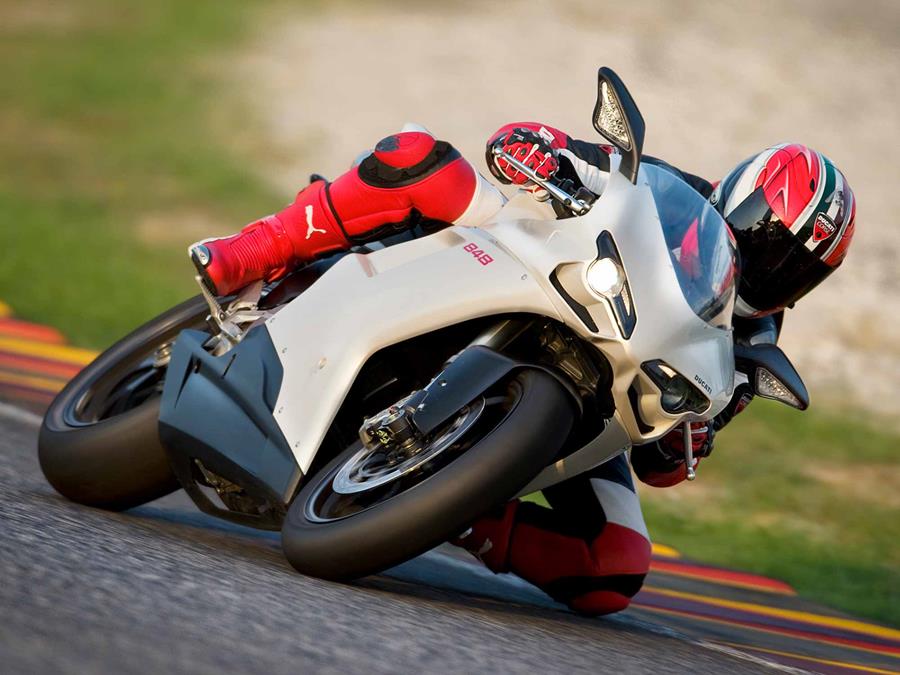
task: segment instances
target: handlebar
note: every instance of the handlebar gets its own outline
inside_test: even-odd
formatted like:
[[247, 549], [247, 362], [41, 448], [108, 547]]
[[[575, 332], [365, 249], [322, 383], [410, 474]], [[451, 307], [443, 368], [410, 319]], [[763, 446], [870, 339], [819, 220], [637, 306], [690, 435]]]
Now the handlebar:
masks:
[[547, 191], [551, 198], [555, 199], [571, 211], [577, 215], [584, 215], [591, 209], [591, 205], [564, 190], [551, 181], [543, 178], [530, 168], [509, 154], [504, 152], [501, 147], [495, 145], [492, 149], [493, 157], [502, 159], [526, 176], [530, 181]]

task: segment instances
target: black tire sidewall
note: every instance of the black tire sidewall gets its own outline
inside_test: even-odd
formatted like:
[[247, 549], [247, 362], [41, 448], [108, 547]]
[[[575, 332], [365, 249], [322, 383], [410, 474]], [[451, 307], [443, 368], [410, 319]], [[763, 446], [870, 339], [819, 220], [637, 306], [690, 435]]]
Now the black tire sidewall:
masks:
[[111, 418], [84, 425], [69, 425], [65, 413], [88, 388], [148, 344], [157, 344], [169, 334], [174, 334], [208, 310], [202, 296], [196, 296], [176, 306], [140, 327], [108, 348], [68, 383], [52, 402], [45, 414], [38, 439], [38, 455], [42, 471], [50, 484], [62, 495], [79, 503], [114, 510], [131, 508], [171, 493], [179, 487], [169, 465], [167, 454], [158, 436], [159, 398], [153, 398], [133, 409]]
[[381, 504], [349, 517], [324, 523], [311, 521], [306, 516], [306, 504], [316, 493], [316, 486], [356, 449], [345, 451], [308, 482], [291, 505], [282, 530], [282, 543], [285, 554], [293, 566], [304, 574], [332, 580], [348, 580], [376, 573], [416, 556], [457, 534], [479, 516], [513, 496], [556, 456], [573, 425], [573, 409], [568, 395], [554, 378], [546, 373], [529, 369], [518, 374], [515, 379], [522, 388], [521, 396], [502, 422], [465, 453], [419, 484]]

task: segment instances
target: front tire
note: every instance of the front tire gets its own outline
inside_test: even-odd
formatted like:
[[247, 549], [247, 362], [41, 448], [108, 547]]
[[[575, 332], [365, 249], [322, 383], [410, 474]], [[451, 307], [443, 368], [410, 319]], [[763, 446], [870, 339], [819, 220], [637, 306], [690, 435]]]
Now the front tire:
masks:
[[323, 490], [328, 490], [349, 461], [359, 453], [359, 443], [347, 450], [309, 480], [291, 505], [282, 529], [282, 546], [287, 559], [300, 573], [325, 579], [343, 581], [377, 573], [407, 560], [458, 534], [479, 516], [512, 497], [555, 457], [572, 428], [574, 418], [572, 402], [562, 386], [549, 374], [535, 370], [524, 370], [506, 384], [507, 409], [489, 427], [472, 429], [477, 438], [463, 451], [433, 473], [423, 466], [420, 481], [362, 509], [344, 508], [346, 516], [336, 512], [322, 518]]
[[45, 414], [38, 441], [39, 462], [44, 475], [57, 492], [75, 502], [111, 510], [128, 509], [169, 494], [179, 488], [158, 435], [158, 423], [161, 387], [166, 368], [155, 368], [152, 362], [159, 349], [173, 340], [182, 329], [204, 326], [208, 308], [202, 297], [197, 296], [169, 310], [136, 330], [109, 348], [70, 381], [54, 400]]

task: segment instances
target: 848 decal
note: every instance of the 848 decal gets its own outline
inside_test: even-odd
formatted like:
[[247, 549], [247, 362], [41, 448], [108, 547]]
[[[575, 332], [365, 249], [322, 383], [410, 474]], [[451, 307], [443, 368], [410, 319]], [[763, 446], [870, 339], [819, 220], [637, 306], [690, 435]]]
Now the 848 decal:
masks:
[[481, 264], [485, 266], [488, 265], [494, 261], [493, 257], [486, 253], [475, 243], [471, 242], [464, 246], [463, 250], [469, 253]]

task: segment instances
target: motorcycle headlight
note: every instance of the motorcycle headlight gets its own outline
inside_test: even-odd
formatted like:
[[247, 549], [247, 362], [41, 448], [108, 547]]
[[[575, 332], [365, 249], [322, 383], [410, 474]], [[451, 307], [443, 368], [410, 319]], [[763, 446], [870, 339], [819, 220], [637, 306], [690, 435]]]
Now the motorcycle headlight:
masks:
[[605, 257], [592, 261], [586, 271], [586, 280], [592, 291], [604, 297], [609, 298], [619, 295], [624, 287], [625, 277], [620, 265], [611, 258]]
[[650, 378], [659, 389], [661, 393], [661, 405], [664, 411], [671, 414], [679, 414], [690, 412], [700, 414], [706, 411], [710, 405], [710, 401], [705, 395], [683, 376], [661, 360], [644, 362], [642, 369]]
[[603, 297], [611, 307], [623, 336], [628, 340], [634, 331], [637, 319], [629, 286], [618, 249], [609, 231], [604, 230], [597, 238], [597, 258], [589, 264], [585, 274], [585, 281], [592, 292]]

